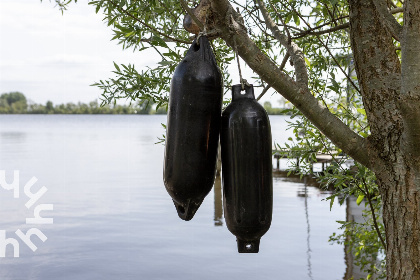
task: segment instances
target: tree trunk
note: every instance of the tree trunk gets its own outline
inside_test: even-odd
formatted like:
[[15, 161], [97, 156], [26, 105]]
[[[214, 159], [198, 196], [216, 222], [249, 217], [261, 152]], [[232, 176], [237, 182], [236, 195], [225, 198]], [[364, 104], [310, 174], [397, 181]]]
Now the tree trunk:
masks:
[[[350, 21], [352, 46], [358, 78], [361, 87], [363, 99], [371, 130], [371, 135], [369, 139], [368, 151], [372, 169], [376, 175], [383, 202], [383, 217], [386, 235], [387, 279], [420, 280], [420, 179], [419, 142], [418, 125], [420, 121], [418, 114], [420, 103], [418, 98], [413, 98], [414, 94], [407, 94], [407, 76], [412, 72], [403, 70], [408, 60], [403, 59], [401, 65], [395, 50], [391, 33], [383, 22], [372, 1], [360, 0], [350, 0]], [[415, 87], [420, 82], [419, 75], [409, 78], [410, 82], [415, 81], [415, 86], [409, 87], [411, 91], [420, 89]], [[418, 59], [415, 64], [420, 64]]]
[[419, 192], [419, 181], [420, 175], [418, 165], [413, 160], [400, 155], [395, 155], [399, 158], [399, 162], [383, 164], [381, 168], [377, 168], [375, 171], [381, 191], [383, 203], [383, 218], [385, 227], [387, 248], [386, 252], [387, 264], [387, 275], [389, 279], [420, 280], [420, 237], [420, 223], [419, 219], [420, 215], [419, 210], [420, 201]]

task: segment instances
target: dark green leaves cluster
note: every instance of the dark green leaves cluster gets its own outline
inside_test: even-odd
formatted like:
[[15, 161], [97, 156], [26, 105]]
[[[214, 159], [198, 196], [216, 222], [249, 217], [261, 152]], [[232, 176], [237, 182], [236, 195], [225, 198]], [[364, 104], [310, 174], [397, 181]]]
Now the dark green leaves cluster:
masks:
[[139, 73], [134, 67], [134, 65], [119, 65], [114, 62], [116, 77], [106, 80], [102, 80], [92, 85], [97, 86], [103, 90], [102, 97], [102, 105], [114, 103], [119, 99], [128, 99], [134, 102], [140, 100], [156, 103], [158, 108], [161, 106], [166, 106], [168, 101], [168, 94], [170, 83], [170, 79], [167, 74], [170, 68], [175, 66], [168, 63], [168, 67], [158, 67], [154, 69], [146, 69]]

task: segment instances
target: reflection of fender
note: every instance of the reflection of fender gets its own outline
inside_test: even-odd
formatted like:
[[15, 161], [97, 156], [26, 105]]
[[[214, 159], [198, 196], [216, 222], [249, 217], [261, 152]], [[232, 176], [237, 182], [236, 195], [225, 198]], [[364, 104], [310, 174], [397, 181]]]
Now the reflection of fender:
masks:
[[190, 220], [193, 216], [212, 187], [214, 181], [220, 126], [221, 111], [223, 92], [221, 74], [218, 68], [207, 37], [201, 36], [198, 44], [194, 41], [185, 57], [177, 67], [172, 79], [168, 113], [164, 169], [164, 183], [175, 204], [179, 217], [184, 220]]
[[223, 111], [222, 118], [221, 137], [224, 208], [225, 219], [228, 228], [237, 238], [238, 252], [243, 253], [258, 253], [260, 238], [265, 234], [271, 225], [273, 196], [272, 181], [272, 156], [271, 129], [266, 110], [255, 100], [253, 86], [245, 86], [245, 93], [241, 95], [241, 85], [233, 85], [232, 90], [232, 103]]

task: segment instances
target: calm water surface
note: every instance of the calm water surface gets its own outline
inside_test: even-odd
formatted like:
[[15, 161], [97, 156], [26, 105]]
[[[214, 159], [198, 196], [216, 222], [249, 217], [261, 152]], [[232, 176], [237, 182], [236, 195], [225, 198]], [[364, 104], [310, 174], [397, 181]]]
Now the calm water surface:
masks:
[[[175, 208], [162, 183], [163, 145], [153, 143], [165, 132], [159, 123], [166, 123], [166, 116], [108, 115], [0, 115], [0, 170], [6, 170], [6, 179], [10, 184], [13, 180], [13, 170], [20, 170], [20, 198], [13, 198], [13, 192], [0, 188], [0, 230], [6, 231], [6, 238], [17, 238], [15, 231], [20, 228], [24, 233], [34, 225], [25, 225], [25, 219], [33, 216], [34, 207], [28, 209], [24, 206], [27, 201], [23, 189], [26, 182], [34, 176], [38, 179], [31, 190], [35, 192], [44, 185], [49, 190], [37, 203], [54, 204], [54, 211], [41, 211], [41, 216], [54, 218], [54, 224], [36, 225], [48, 238], [44, 243], [35, 236], [31, 239], [38, 248], [34, 253], [20, 240], [20, 258], [13, 258], [13, 246], [6, 246], [6, 258], [0, 258], [0, 279], [180, 279], [184, 280], [193, 279], [299, 279], [342, 279], [345, 271], [344, 247], [328, 244], [328, 236], [337, 229], [336, 220], [345, 220], [345, 208], [336, 207], [329, 211], [329, 203], [321, 200], [329, 195], [313, 187], [281, 178], [274, 178], [274, 202], [272, 226], [268, 232], [261, 238], [260, 254], [238, 254], [235, 237], [227, 230], [222, 215], [220, 183], [207, 197], [192, 221], [186, 222], [178, 218]], [[286, 130], [286, 116], [272, 116], [271, 121], [274, 142], [283, 143], [292, 134]]]

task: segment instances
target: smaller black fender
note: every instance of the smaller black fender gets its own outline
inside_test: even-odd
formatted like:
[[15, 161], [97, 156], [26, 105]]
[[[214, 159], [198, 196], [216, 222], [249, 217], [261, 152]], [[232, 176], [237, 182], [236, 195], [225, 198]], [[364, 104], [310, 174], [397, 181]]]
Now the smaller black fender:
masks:
[[232, 90], [232, 102], [224, 111], [222, 115], [221, 136], [222, 169], [224, 206], [224, 215], [228, 229], [237, 237], [238, 253], [258, 253], [259, 249], [260, 239], [268, 230], [271, 224], [273, 196], [272, 181], [272, 148], [270, 123], [266, 112], [262, 106], [255, 100], [253, 86], [245, 86], [245, 93], [241, 91], [241, 85], [233, 85]]

